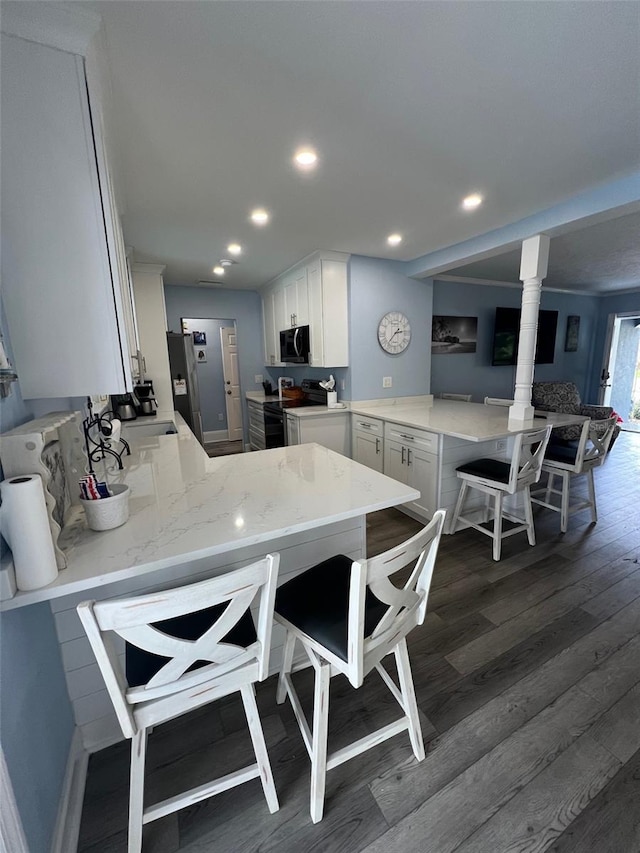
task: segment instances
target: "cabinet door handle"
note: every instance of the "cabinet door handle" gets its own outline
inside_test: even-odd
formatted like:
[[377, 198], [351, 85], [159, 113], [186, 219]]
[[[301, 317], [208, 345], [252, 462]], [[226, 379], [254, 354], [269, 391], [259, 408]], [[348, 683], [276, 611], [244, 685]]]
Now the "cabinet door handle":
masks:
[[415, 436], [404, 434], [400, 434], [400, 435], [403, 439], [410, 440], [415, 440]]
[[380, 452], [380, 439], [378, 438], [376, 438], [376, 454], [379, 454]]
[[412, 463], [411, 456], [411, 449], [408, 448], [407, 451], [407, 464], [409, 467]]
[[405, 460], [405, 455], [406, 449], [403, 445], [402, 449], [401, 462], [401, 464], [404, 464]]
[[358, 425], [366, 429], [371, 429], [372, 427], [372, 425], [367, 423], [362, 422], [358, 422]]

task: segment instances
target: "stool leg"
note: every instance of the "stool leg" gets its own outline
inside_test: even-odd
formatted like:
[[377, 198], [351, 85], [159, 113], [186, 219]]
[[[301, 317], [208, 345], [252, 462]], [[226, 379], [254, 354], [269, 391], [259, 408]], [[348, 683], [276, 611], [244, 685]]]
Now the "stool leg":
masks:
[[323, 815], [326, 773], [328, 726], [329, 687], [330, 681], [330, 666], [328, 662], [322, 661], [316, 671], [314, 693], [313, 736], [311, 763], [311, 778], [310, 811], [313, 824], [321, 820]]
[[414, 754], [418, 761], [422, 761], [425, 757], [425, 753], [415, 693], [407, 647], [406, 637], [395, 648], [395, 656], [401, 691], [405, 706], [405, 712], [409, 718], [409, 734]]
[[283, 653], [283, 658], [278, 683], [276, 695], [276, 700], [277, 704], [282, 704], [286, 698], [286, 687], [285, 676], [291, 673], [293, 656], [295, 644], [295, 637], [291, 632], [287, 631]]
[[455, 533], [458, 520], [462, 510], [465, 497], [468, 486], [467, 480], [462, 480], [462, 482], [458, 498], [456, 504], [451, 524], [450, 532]]
[[494, 561], [499, 561], [501, 554], [502, 532], [502, 501], [503, 497], [502, 492], [497, 492], [495, 496], [495, 503], [493, 533], [493, 557]]
[[536, 543], [531, 498], [530, 487], [525, 487], [523, 494], [525, 519], [527, 524], [527, 533], [529, 544], [534, 547]]
[[562, 483], [561, 510], [561, 532], [566, 533], [568, 528], [569, 503], [570, 483], [570, 473], [567, 471], [562, 471], [561, 475]]
[[594, 473], [594, 469], [592, 468], [588, 470], [587, 477], [588, 486], [590, 503], [591, 503], [591, 515], [593, 523], [597, 522], [597, 511], [595, 491]]
[[279, 810], [279, 805], [260, 719], [255, 697], [253, 683], [241, 686], [241, 695], [259, 770], [262, 785], [269, 810], [272, 814]]
[[132, 737], [131, 745], [129, 816], [128, 841], [128, 853], [141, 853], [142, 845], [144, 786], [145, 765], [147, 741], [147, 729], [142, 729]]

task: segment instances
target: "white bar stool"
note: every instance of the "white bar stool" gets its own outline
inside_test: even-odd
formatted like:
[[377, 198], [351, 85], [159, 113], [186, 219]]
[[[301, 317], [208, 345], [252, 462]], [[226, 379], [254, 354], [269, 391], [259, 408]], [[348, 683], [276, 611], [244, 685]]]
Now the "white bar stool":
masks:
[[[421, 761], [425, 755], [406, 642], [406, 635], [425, 618], [429, 590], [445, 515], [444, 510], [437, 510], [428, 526], [404, 543], [378, 556], [357, 562], [342, 554], [328, 559], [281, 586], [277, 591], [275, 619], [285, 627], [287, 632], [277, 695], [278, 704], [289, 697], [311, 762], [310, 812], [314, 824], [321, 820], [323, 814], [326, 772], [402, 731], [408, 730], [414, 754]], [[375, 668], [404, 712], [400, 719], [327, 756], [327, 744], [330, 677], [343, 673], [355, 688], [360, 687], [366, 675]], [[311, 732], [291, 678], [293, 654], [296, 641], [300, 641], [309, 660], [297, 669], [312, 665], [315, 670], [313, 728]], [[415, 565], [403, 588], [397, 588], [388, 577], [416, 560]], [[399, 678], [399, 689], [382, 665], [382, 658], [394, 652]]]
[[[131, 756], [128, 853], [141, 852], [143, 825], [254, 778], [260, 777], [270, 813], [277, 811], [279, 806], [256, 702], [253, 684], [267, 677], [279, 554], [274, 554], [238, 570], [188, 586], [120, 600], [100, 602], [86, 601], [76, 607], [95, 655], [125, 738], [131, 738]], [[236, 691], [240, 691], [256, 758], [256, 763], [146, 808], [143, 807], [145, 762], [148, 729]], [[126, 673], [123, 669], [111, 641], [114, 633], [126, 640]], [[248, 608], [259, 595], [259, 612], [257, 632]]]
[[[547, 487], [533, 492], [532, 502], [559, 513], [561, 517], [560, 523], [561, 532], [567, 532], [569, 515], [590, 508], [593, 523], [597, 522], [597, 512], [594, 477], [594, 469], [605, 462], [615, 431], [617, 419], [615, 415], [609, 418], [595, 421], [591, 420], [584, 421], [578, 441], [567, 444], [549, 443], [542, 466], [542, 471], [548, 474]], [[570, 505], [571, 480], [583, 474], [587, 476], [589, 499], [579, 500]], [[560, 490], [554, 489], [555, 475], [561, 477], [562, 485]], [[559, 505], [552, 503], [552, 495], [560, 498]]]
[[[489, 458], [482, 458], [457, 467], [457, 475], [462, 482], [451, 525], [451, 531], [455, 532], [459, 520], [493, 539], [493, 560], [500, 561], [502, 539], [526, 530], [530, 546], [535, 544], [535, 534], [531, 504], [530, 485], [540, 480], [543, 459], [552, 427], [548, 426], [516, 435], [511, 463]], [[485, 523], [488, 519], [490, 497], [494, 498], [493, 528], [489, 529], [461, 514], [468, 489], [475, 489], [486, 494]], [[524, 519], [504, 511], [503, 502], [504, 495], [513, 495], [519, 492], [523, 493]], [[502, 524], [504, 518], [519, 525], [507, 531], [503, 531]]]

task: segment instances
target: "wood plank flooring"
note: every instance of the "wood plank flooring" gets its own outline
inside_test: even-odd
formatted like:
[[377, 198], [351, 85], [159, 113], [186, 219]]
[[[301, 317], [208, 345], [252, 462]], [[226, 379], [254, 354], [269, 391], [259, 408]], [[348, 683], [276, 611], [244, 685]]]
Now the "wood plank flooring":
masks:
[[[531, 549], [522, 535], [504, 540], [502, 561], [492, 562], [490, 540], [473, 530], [442, 538], [425, 624], [409, 637], [410, 655], [428, 756], [417, 764], [405, 733], [328, 773], [325, 818], [316, 826], [309, 819], [309, 762], [289, 704], [276, 706], [274, 678], [258, 686], [258, 699], [281, 808], [270, 816], [258, 779], [144, 828], [144, 853], [308, 853], [640, 853], [640, 433], [622, 432], [605, 466], [596, 472], [599, 522], [592, 526], [587, 512], [571, 516], [567, 534], [559, 534], [559, 515], [540, 508], [535, 513], [538, 545]], [[157, 729], [150, 737], [147, 794], [150, 802], [251, 762], [251, 744], [239, 701], [232, 697]], [[114, 853], [127, 850], [128, 741], [90, 757], [79, 846], [80, 853]], [[330, 748], [338, 748], [397, 717], [395, 703], [376, 673], [356, 692], [341, 677], [331, 681]], [[420, 525], [391, 509], [368, 517], [368, 554], [380, 553], [413, 533]], [[307, 671], [295, 675], [303, 705], [311, 709], [312, 675]]]

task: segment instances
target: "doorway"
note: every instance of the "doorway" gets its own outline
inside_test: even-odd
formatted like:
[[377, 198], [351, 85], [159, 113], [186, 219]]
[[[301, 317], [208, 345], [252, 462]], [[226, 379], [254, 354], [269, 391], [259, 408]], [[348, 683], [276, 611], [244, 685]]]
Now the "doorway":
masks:
[[605, 356], [601, 378], [600, 393], [601, 403], [612, 407], [623, 420], [620, 428], [640, 433], [640, 312], [630, 312], [610, 315], [609, 319], [605, 349]]
[[243, 452], [243, 424], [238, 356], [236, 322], [234, 318], [199, 318], [185, 317], [181, 320], [183, 332], [192, 335], [200, 395], [200, 404], [203, 430], [204, 446], [209, 456], [217, 456]]

